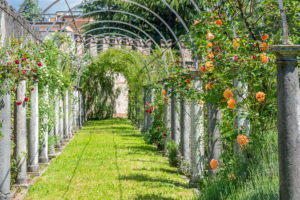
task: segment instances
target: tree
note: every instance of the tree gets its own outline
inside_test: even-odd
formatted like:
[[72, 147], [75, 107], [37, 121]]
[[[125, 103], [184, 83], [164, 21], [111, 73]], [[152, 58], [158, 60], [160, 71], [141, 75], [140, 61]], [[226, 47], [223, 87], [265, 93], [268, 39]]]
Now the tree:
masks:
[[41, 11], [42, 11], [42, 9], [38, 7], [38, 0], [29, 0], [24, 7], [21, 13], [25, 19], [29, 20], [30, 21], [31, 19], [34, 20], [39, 16]]

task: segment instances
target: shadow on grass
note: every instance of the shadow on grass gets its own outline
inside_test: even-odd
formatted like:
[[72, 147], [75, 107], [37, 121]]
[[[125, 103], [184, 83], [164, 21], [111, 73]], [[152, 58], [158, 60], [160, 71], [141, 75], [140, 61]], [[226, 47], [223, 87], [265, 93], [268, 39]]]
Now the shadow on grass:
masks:
[[139, 182], [155, 182], [166, 183], [180, 187], [189, 189], [191, 188], [187, 185], [177, 182], [173, 180], [166, 179], [160, 178], [153, 178], [147, 175], [141, 174], [130, 174], [132, 175], [124, 176], [120, 176], [120, 179], [123, 180], [131, 180]]
[[177, 170], [173, 169], [173, 170], [162, 168], [152, 169], [150, 170], [146, 168], [141, 168], [139, 169], [135, 169], [135, 171], [145, 171], [143, 170], [158, 172], [164, 172], [172, 174], [177, 174], [178, 173]]
[[91, 133], [89, 134], [90, 136], [89, 141], [88, 141], [83, 149], [79, 158], [77, 162], [76, 166], [73, 171], [73, 173], [71, 179], [68, 184], [68, 186], [61, 199], [64, 199], [65, 198], [68, 191], [72, 182], [77, 169], [83, 155], [87, 147], [91, 141]]
[[152, 194], [148, 194], [144, 195], [138, 195], [132, 198], [134, 200], [174, 200], [176, 199], [172, 198], [167, 197], [169, 198], [162, 197], [158, 195]]
[[113, 136], [114, 147], [115, 149], [115, 162], [118, 174], [119, 185], [120, 199], [122, 200], [122, 191], [121, 178], [119, 168], [118, 161], [118, 157], [117, 153], [118, 154], [117, 150], [117, 146], [115, 140], [115, 133]]

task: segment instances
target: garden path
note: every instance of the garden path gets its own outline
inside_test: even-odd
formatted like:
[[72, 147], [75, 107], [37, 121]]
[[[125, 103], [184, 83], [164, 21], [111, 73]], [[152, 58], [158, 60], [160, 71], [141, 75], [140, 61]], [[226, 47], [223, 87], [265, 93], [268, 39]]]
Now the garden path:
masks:
[[88, 121], [81, 131], [78, 132], [74, 138], [62, 153], [51, 164], [43, 176], [37, 179], [32, 187], [30, 187], [29, 194], [26, 199], [46, 200], [63, 199], [67, 199], [71, 200], [80, 199], [136, 199], [147, 200], [145, 199], [158, 200], [177, 200], [193, 199], [194, 191], [188, 187], [188, 182], [179, 175], [176, 169], [169, 166], [168, 161], [162, 157], [155, 147], [145, 143], [140, 132], [126, 119], [108, 119], [110, 120], [92, 121]]

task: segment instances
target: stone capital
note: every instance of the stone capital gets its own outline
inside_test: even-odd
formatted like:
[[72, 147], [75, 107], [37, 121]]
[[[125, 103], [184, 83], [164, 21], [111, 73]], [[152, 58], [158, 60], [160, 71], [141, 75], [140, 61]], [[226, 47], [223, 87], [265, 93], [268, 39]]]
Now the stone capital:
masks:
[[[300, 45], [271, 45], [273, 46], [269, 46], [270, 51], [274, 53], [276, 57], [276, 64], [284, 64], [282, 63], [288, 64], [298, 64], [297, 57], [300, 53]], [[294, 65], [296, 66], [298, 65]]]

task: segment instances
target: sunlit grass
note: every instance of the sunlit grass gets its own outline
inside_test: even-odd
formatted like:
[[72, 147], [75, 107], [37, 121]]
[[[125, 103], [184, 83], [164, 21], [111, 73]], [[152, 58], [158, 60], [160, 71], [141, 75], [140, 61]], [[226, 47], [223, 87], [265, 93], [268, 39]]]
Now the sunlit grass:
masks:
[[46, 172], [34, 184], [30, 189], [27, 199], [95, 199], [157, 199], [161, 200], [184, 199], [193, 199], [194, 194], [193, 190], [188, 187], [188, 183], [178, 174], [175, 168], [170, 167], [167, 160], [161, 156], [155, 147], [147, 144], [143, 141], [141, 133], [125, 119], [110, 119], [112, 120], [94, 121], [89, 121], [83, 129], [77, 133], [75, 137], [60, 156], [51, 164]]

